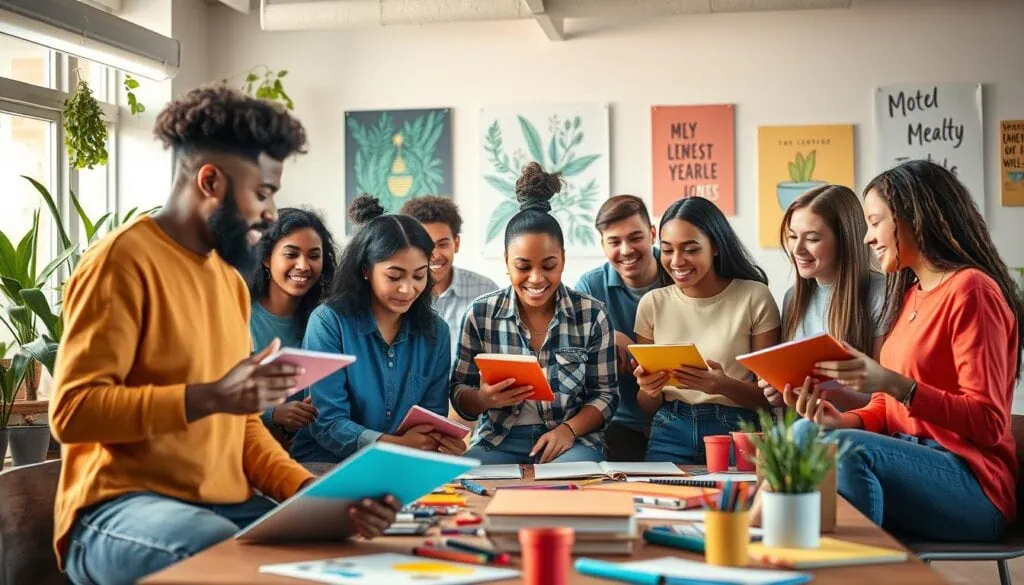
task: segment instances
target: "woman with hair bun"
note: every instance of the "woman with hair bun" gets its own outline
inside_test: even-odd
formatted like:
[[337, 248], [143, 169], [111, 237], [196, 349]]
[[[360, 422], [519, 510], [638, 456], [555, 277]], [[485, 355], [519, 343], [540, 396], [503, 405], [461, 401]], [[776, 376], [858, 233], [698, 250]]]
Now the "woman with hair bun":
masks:
[[[460, 416], [471, 421], [482, 420], [468, 455], [488, 464], [519, 464], [578, 461], [600, 461], [604, 459], [604, 430], [618, 405], [616, 355], [611, 324], [599, 301], [571, 290], [561, 282], [565, 261], [564, 236], [558, 222], [550, 213], [552, 197], [562, 189], [559, 173], [546, 173], [536, 161], [526, 165], [515, 187], [521, 210], [510, 219], [505, 232], [505, 259], [511, 286], [480, 297], [470, 306], [462, 325], [450, 389], [453, 406]], [[493, 353], [537, 356], [556, 396], [552, 403], [527, 400], [533, 387], [515, 387], [513, 378], [491, 385], [482, 380], [473, 358], [479, 353]]]
[[444, 417], [448, 414], [447, 385], [450, 360], [450, 334], [446, 323], [431, 310], [429, 259], [433, 251], [433, 241], [422, 225], [409, 216], [386, 214], [376, 198], [361, 196], [352, 203], [348, 216], [361, 226], [345, 248], [328, 299], [311, 314], [303, 342], [304, 349], [358, 356], [358, 361], [311, 386], [312, 405], [320, 412], [316, 421], [299, 431], [291, 448], [292, 457], [303, 463], [336, 463], [375, 441], [392, 442], [419, 449], [461, 455], [466, 444], [438, 434], [428, 425], [419, 425], [397, 435], [397, 429], [410, 408], [416, 404]]

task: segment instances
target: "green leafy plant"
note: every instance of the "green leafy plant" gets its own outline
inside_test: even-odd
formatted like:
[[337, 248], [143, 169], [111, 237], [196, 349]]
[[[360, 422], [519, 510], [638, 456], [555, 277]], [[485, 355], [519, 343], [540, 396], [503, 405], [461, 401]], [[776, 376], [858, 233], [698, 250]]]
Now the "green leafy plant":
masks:
[[[8, 364], [0, 362], [0, 431], [7, 428], [19, 388], [31, 364], [29, 357], [25, 354], [18, 352], [13, 355]], [[0, 343], [0, 360], [4, 360], [13, 347], [5, 343]]]
[[811, 181], [816, 164], [816, 150], [811, 150], [806, 157], [801, 153], [798, 152], [793, 162], [788, 163], [789, 174], [792, 181], [799, 183]]
[[543, 137], [532, 122], [520, 114], [516, 119], [529, 153], [514, 152], [510, 157], [505, 148], [502, 130], [498, 119], [489, 125], [483, 148], [494, 173], [484, 175], [485, 180], [502, 198], [489, 216], [486, 233], [486, 242], [490, 242], [500, 235], [508, 221], [519, 209], [515, 198], [514, 185], [524, 163], [535, 160], [549, 172], [560, 172], [565, 182], [562, 191], [553, 198], [551, 212], [566, 229], [569, 244], [592, 246], [597, 240], [593, 226], [593, 214], [597, 207], [599, 186], [596, 178], [583, 183], [580, 176], [600, 158], [600, 154], [578, 155], [577, 150], [584, 140], [581, 116], [563, 120], [556, 116], [549, 118], [547, 134]]
[[[822, 481], [839, 460], [846, 456], [852, 447], [850, 443], [840, 443], [827, 437], [819, 426], [816, 431], [797, 439], [793, 435], [793, 425], [797, 419], [795, 412], [788, 408], [781, 420], [775, 421], [767, 411], [759, 411], [760, 435], [754, 435], [751, 440], [756, 449], [756, 455], [753, 460], [774, 493], [800, 494], [817, 491]], [[757, 433], [758, 429], [753, 424], [745, 423], [740, 426], [744, 432]]]
[[130, 112], [133, 116], [140, 114], [146, 111], [145, 105], [138, 101], [138, 99], [133, 90], [137, 89], [140, 85], [138, 81], [134, 79], [131, 75], [124, 74], [123, 85], [125, 89]]
[[106, 147], [108, 134], [101, 109], [91, 89], [86, 81], [80, 79], [72, 96], [64, 101], [64, 116], [65, 144], [71, 166], [78, 169], [91, 168], [104, 165], [108, 163], [108, 152]]
[[[258, 65], [245, 72], [240, 89], [246, 94], [255, 97], [281, 103], [289, 110], [294, 110], [294, 102], [285, 90], [282, 80], [288, 74], [288, 70], [274, 70], [265, 65]], [[222, 79], [222, 84], [228, 85], [231, 80], [240, 76]]]

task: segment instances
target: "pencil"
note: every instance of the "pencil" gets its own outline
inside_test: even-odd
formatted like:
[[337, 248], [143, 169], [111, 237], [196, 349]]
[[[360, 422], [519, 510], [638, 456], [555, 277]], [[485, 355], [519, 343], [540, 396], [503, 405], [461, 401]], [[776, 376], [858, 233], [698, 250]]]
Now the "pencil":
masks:
[[716, 510], [715, 504], [708, 493], [708, 490], [702, 490], [701, 495], [703, 501], [706, 509], [711, 510]]
[[412, 551], [412, 555], [423, 557], [462, 563], [475, 564], [488, 564], [489, 559], [486, 555], [476, 554], [466, 552], [428, 547], [415, 547]]

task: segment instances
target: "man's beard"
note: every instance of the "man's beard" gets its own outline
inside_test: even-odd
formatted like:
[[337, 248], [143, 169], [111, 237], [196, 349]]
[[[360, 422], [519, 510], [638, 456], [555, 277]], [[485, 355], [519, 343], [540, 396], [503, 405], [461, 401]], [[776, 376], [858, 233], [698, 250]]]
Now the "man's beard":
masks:
[[265, 222], [249, 225], [241, 214], [235, 199], [234, 182], [228, 177], [227, 192], [222, 203], [209, 218], [208, 223], [214, 242], [214, 249], [223, 260], [234, 267], [245, 276], [257, 266], [259, 259], [255, 253], [255, 249], [249, 246], [247, 232], [254, 228], [263, 231], [268, 230], [270, 226]]

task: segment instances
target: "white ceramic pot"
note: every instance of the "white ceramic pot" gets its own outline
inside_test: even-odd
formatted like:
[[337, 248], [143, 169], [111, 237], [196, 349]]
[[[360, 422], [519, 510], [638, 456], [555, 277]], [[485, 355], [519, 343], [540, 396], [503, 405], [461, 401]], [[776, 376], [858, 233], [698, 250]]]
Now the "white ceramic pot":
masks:
[[796, 494], [763, 492], [762, 513], [763, 543], [766, 547], [795, 548], [817, 548], [819, 544], [821, 511], [820, 492]]

